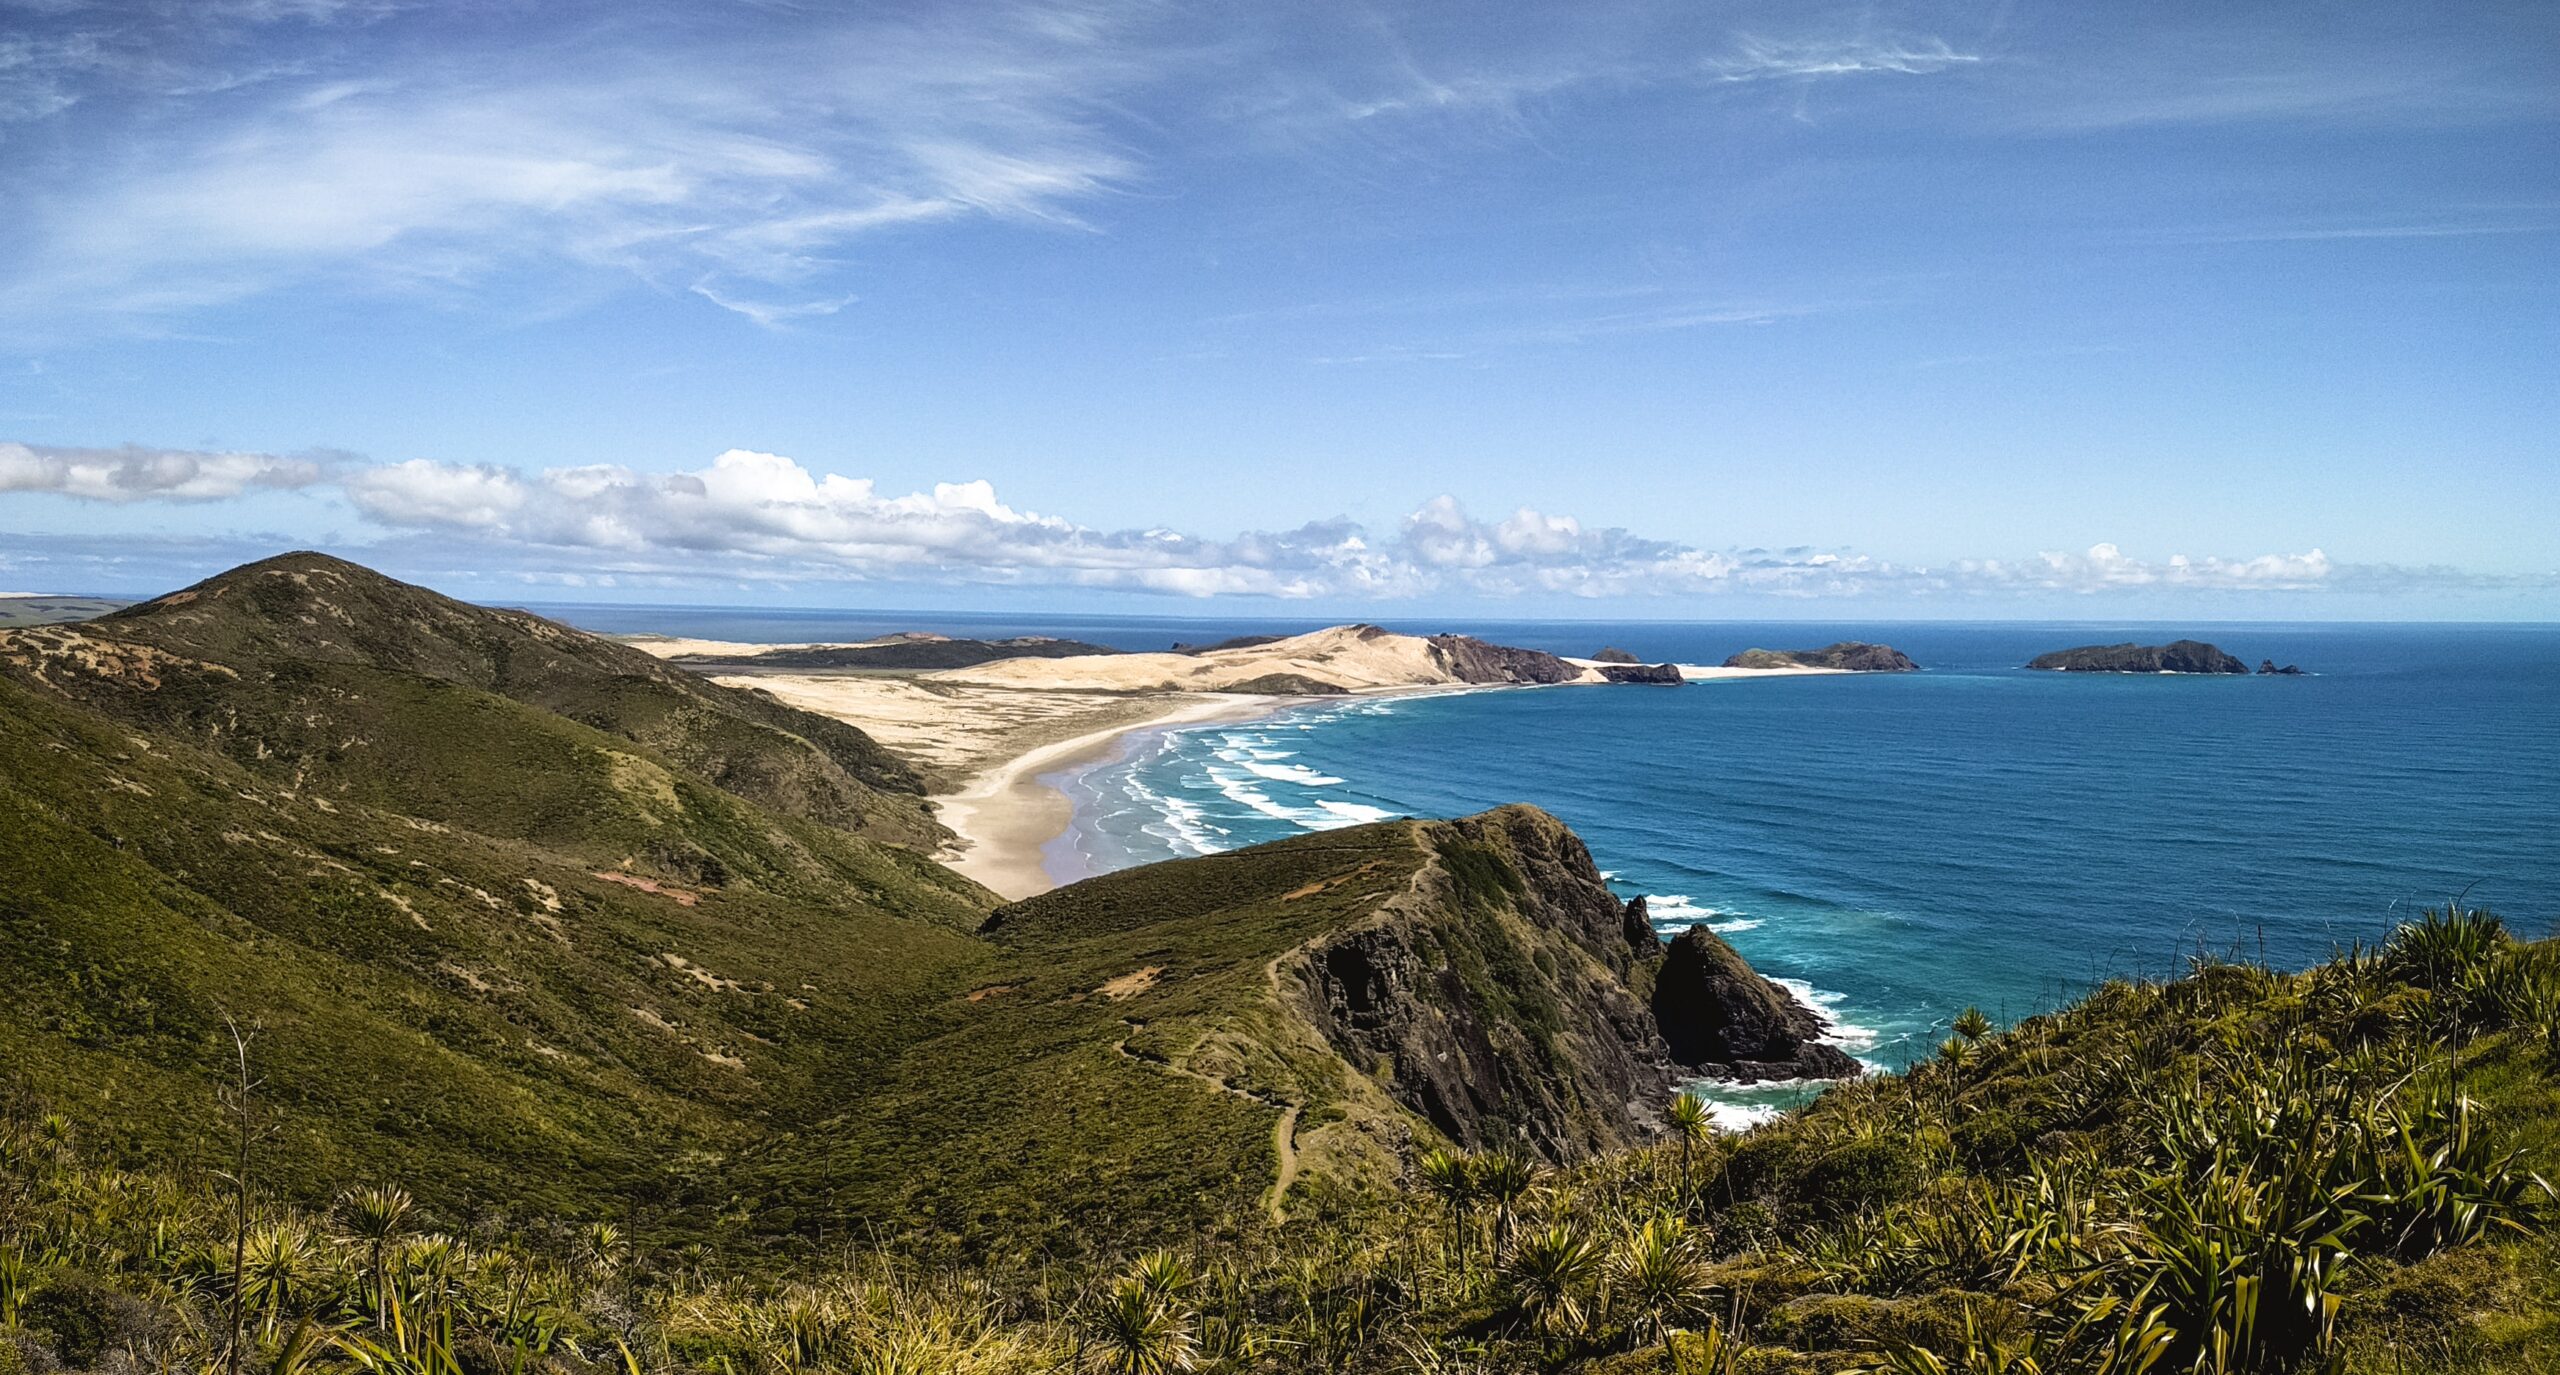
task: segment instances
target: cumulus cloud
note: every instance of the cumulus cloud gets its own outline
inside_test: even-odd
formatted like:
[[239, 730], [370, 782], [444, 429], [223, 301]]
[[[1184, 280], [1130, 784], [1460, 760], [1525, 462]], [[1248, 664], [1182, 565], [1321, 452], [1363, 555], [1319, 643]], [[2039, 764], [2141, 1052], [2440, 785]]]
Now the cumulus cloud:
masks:
[[901, 495], [864, 478], [816, 471], [786, 456], [735, 448], [690, 471], [648, 472], [611, 464], [535, 469], [424, 460], [368, 465], [337, 455], [299, 457], [154, 449], [59, 449], [0, 442], [0, 493], [31, 490], [105, 501], [215, 501], [263, 487], [333, 489], [377, 530], [528, 574], [657, 582], [738, 578], [1121, 589], [1181, 596], [1390, 601], [1430, 596], [1506, 599], [1788, 598], [2013, 599], [2148, 592], [2317, 594], [2473, 591], [2551, 586], [2560, 580], [2341, 563], [2322, 550], [2237, 557], [2177, 553], [2146, 559], [2110, 543], [2014, 558], [1903, 564], [1844, 549], [1710, 549], [1523, 506], [1500, 518], [1480, 518], [1449, 494], [1430, 498], [1383, 531], [1340, 517], [1219, 538], [1166, 529], [1109, 529], [1011, 504], [987, 481], [946, 482]]
[[1502, 519], [1479, 519], [1448, 494], [1428, 499], [1383, 536], [1342, 518], [1219, 539], [1168, 530], [1107, 530], [1009, 505], [984, 481], [936, 484], [931, 490], [892, 496], [867, 479], [814, 472], [783, 455], [731, 449], [701, 469], [663, 474], [596, 466], [532, 471], [420, 460], [350, 473], [344, 487], [357, 508], [380, 525], [551, 549], [601, 551], [637, 572], [664, 572], [701, 559], [793, 576], [1116, 587], [1190, 596], [1402, 598], [1442, 592], [1485, 597], [1635, 598], [1733, 593], [1804, 598], [1913, 593], [1968, 595], [2149, 589], [2314, 591], [2357, 575], [2320, 551], [2241, 558], [2175, 556], [2147, 562], [2106, 543], [2081, 552], [1917, 567], [1836, 550], [1713, 551], [1523, 506]]
[[77, 448], [0, 442], [0, 492], [38, 492], [113, 503], [142, 500], [211, 501], [237, 497], [254, 488], [285, 489], [308, 487], [322, 480], [328, 464], [320, 457], [231, 452], [197, 452], [126, 445], [118, 448]]

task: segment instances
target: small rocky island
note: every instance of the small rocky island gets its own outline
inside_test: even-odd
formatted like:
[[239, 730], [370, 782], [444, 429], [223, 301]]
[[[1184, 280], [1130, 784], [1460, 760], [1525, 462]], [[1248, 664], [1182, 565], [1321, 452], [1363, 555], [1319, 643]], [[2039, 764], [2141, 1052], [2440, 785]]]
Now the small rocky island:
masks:
[[1920, 668], [1911, 658], [1890, 646], [1851, 641], [1835, 643], [1820, 649], [1788, 650], [1750, 649], [1728, 658], [1723, 667], [1761, 670], [1795, 668], [1818, 668], [1854, 672], [1912, 672]]
[[1636, 655], [1622, 648], [1609, 646], [1599, 650], [1591, 656], [1592, 662], [1608, 664], [1637, 664], [1641, 662]]
[[2263, 659], [2257, 673], [2261, 675], [2290, 676], [2301, 676], [2304, 671], [2297, 665], [2277, 666], [2272, 659]]
[[2250, 671], [2244, 662], [2209, 643], [2183, 639], [2164, 645], [2147, 646], [2128, 643], [2105, 646], [2086, 646], [2052, 652], [2033, 659], [2025, 667], [2032, 670], [2093, 673], [2172, 674], [2246, 674]]

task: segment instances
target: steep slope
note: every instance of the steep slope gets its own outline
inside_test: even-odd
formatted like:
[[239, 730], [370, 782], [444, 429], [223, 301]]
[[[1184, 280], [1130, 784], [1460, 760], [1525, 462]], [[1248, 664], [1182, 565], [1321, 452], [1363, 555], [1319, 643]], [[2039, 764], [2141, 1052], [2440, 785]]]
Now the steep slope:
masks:
[[[614, 856], [499, 838], [346, 797], [294, 791], [215, 754], [0, 680], [0, 936], [10, 994], [0, 1012], [0, 1077], [144, 1160], [202, 1165], [213, 1158], [227, 1014], [257, 1029], [267, 1188], [309, 1195], [398, 1168], [415, 1168], [442, 1205], [478, 1199], [590, 1212], [643, 1195], [674, 1202], [688, 1187], [662, 1170], [669, 1158], [715, 1159], [838, 1092], [900, 1035], [917, 970], [978, 961], [982, 950], [959, 929], [979, 908], [976, 890], [903, 850], [876, 846], [814, 823], [771, 815], [696, 782], [680, 784], [686, 823], [733, 828], [729, 852], [764, 862], [715, 888], [654, 881], [614, 867]], [[598, 751], [619, 742], [561, 721]]]
[[[1476, 1148], [1512, 1144], [1561, 1163], [1651, 1138], [1675, 1084], [1694, 1075], [1661, 1039], [1648, 1000], [1663, 951], [1639, 911], [1611, 896], [1580, 841], [1550, 815], [1520, 805], [1457, 821], [1381, 823], [1104, 876], [996, 910], [985, 930], [1004, 956], [946, 987], [940, 1033], [919, 1042], [877, 1093], [803, 1137], [779, 1142], [751, 1195], [778, 1209], [831, 1198], [879, 1231], [919, 1225], [955, 1244], [1023, 1250], [1146, 1235], [1149, 1225], [1210, 1231], [1394, 1180], [1417, 1148], [1449, 1140]], [[1784, 991], [1758, 980], [1759, 995], [1787, 1001]]]
[[[913, 772], [857, 729], [747, 690], [713, 684], [638, 651], [525, 613], [472, 606], [327, 556], [298, 552], [260, 561], [86, 624], [0, 632], [0, 670], [143, 724], [181, 731], [265, 772], [321, 783], [386, 773], [364, 754], [415, 733], [406, 722], [438, 687], [469, 689], [551, 712], [632, 742], [666, 762], [777, 811], [905, 843], [938, 841]], [[467, 726], [433, 740], [434, 751], [469, 752], [475, 743]], [[392, 698], [405, 703], [400, 713], [379, 709]]]

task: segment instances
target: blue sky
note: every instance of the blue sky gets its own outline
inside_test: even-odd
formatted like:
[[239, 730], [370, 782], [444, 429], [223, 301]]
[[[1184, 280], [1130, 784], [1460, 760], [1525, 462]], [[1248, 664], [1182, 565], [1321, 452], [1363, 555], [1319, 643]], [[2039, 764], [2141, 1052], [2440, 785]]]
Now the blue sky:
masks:
[[2545, 3], [2401, 5], [1175, 4], [399, 3], [395, 0], [0, 0], [0, 589], [150, 591], [283, 547], [322, 546], [470, 596], [1080, 609], [1395, 612], [1496, 607], [1526, 615], [2560, 617], [2560, 8]]

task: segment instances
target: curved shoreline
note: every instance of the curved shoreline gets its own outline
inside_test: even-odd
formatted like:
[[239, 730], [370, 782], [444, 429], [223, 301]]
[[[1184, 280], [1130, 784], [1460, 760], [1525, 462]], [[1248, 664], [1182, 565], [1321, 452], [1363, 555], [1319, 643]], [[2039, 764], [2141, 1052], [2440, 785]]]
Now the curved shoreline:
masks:
[[1167, 698], [1163, 712], [1039, 746], [975, 774], [951, 792], [932, 796], [938, 820], [959, 838], [935, 856], [937, 861], [1012, 901], [1060, 887], [1061, 880], [1047, 870], [1045, 851], [1074, 821], [1073, 803], [1062, 791], [1046, 782], [1045, 776], [1108, 760], [1126, 737], [1142, 732], [1264, 717], [1302, 701], [1285, 697], [1189, 694]]
[[[1166, 694], [1164, 711], [1041, 745], [981, 770], [950, 791], [931, 795], [938, 820], [959, 838], [934, 856], [936, 860], [1011, 901], [1027, 898], [1091, 875], [1053, 873], [1049, 864], [1048, 848], [1075, 825], [1075, 803], [1049, 778], [1110, 761], [1128, 736], [1185, 727], [1260, 719], [1294, 708], [1366, 698], [1402, 698], [1598, 684], [1437, 684], [1369, 689], [1334, 698], [1193, 693]], [[1748, 669], [1678, 664], [1686, 680], [1693, 683], [1808, 676], [1857, 676], [1849, 671], [1816, 667]]]

